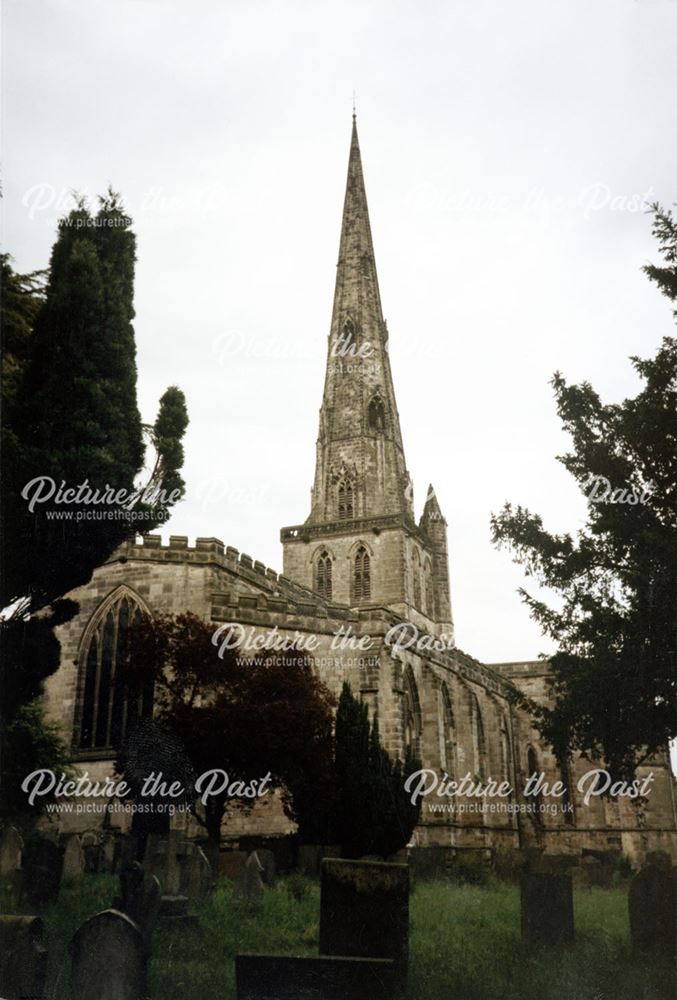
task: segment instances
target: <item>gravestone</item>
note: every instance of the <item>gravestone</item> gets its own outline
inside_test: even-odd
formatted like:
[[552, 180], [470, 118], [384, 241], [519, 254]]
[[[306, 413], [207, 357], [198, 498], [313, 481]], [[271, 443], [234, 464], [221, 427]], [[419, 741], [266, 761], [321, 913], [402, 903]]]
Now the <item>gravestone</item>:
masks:
[[7, 998], [26, 998], [32, 1000], [42, 1000], [44, 994], [47, 964], [47, 952], [43, 944], [44, 930], [42, 920], [33, 916], [4, 916], [0, 917], [0, 996]]
[[322, 864], [320, 923], [320, 954], [328, 955], [393, 959], [401, 976], [406, 977], [408, 957], [409, 893], [409, 870], [407, 865], [384, 862], [325, 859]]
[[233, 894], [235, 899], [248, 905], [257, 907], [262, 904], [265, 887], [260, 877], [263, 869], [256, 852], [252, 852], [235, 883]]
[[572, 880], [570, 873], [546, 873], [522, 872], [520, 877], [521, 899], [521, 932], [523, 941], [533, 944], [559, 945], [575, 943]]
[[248, 855], [243, 851], [221, 851], [219, 855], [219, 864], [218, 866], [219, 874], [224, 876], [233, 881], [237, 879], [246, 863]]
[[21, 868], [23, 845], [23, 839], [15, 827], [10, 826], [5, 828], [0, 836], [0, 876], [10, 875], [15, 871]]
[[84, 854], [78, 834], [71, 834], [65, 839], [63, 865], [63, 877], [76, 877], [82, 875], [85, 869], [85, 863]]
[[113, 873], [115, 866], [116, 840], [115, 835], [110, 832], [105, 832], [101, 838], [99, 862], [100, 870], [107, 873]]
[[5, 828], [0, 836], [0, 887], [15, 901], [20, 900], [23, 874], [21, 870], [23, 844], [23, 840], [16, 828], [11, 826]]
[[409, 850], [409, 857], [410, 875], [412, 879], [439, 879], [448, 876], [451, 852], [450, 848], [442, 846], [430, 846], [428, 847], [414, 847]]
[[184, 889], [186, 895], [191, 902], [200, 902], [210, 897], [212, 889], [213, 879], [211, 866], [203, 850], [196, 846], [189, 858], [187, 868], [187, 876]]
[[393, 960], [367, 958], [318, 956], [288, 956], [240, 954], [235, 959], [237, 1000], [332, 1000], [392, 1000], [397, 994], [397, 970]]
[[84, 860], [84, 872], [92, 874], [98, 873], [100, 865], [100, 858], [101, 848], [98, 834], [93, 831], [86, 831], [81, 838], [81, 844]]
[[634, 876], [629, 886], [628, 901], [631, 940], [634, 948], [638, 950], [663, 954], [675, 961], [677, 957], [677, 870], [671, 867], [670, 859], [666, 856], [665, 860], [653, 857], [639, 873]]
[[320, 845], [314, 844], [302, 844], [298, 846], [297, 865], [297, 869], [301, 874], [313, 877], [319, 873], [321, 853]]
[[112, 909], [101, 912], [87, 920], [78, 930], [71, 941], [70, 949], [72, 962], [72, 1000], [140, 1000], [146, 995], [146, 951], [141, 931], [127, 915]]
[[163, 895], [160, 901], [160, 909], [159, 914], [161, 923], [165, 928], [182, 930], [199, 926], [199, 921], [197, 916], [188, 913], [188, 898], [184, 895], [169, 896]]
[[160, 883], [164, 895], [172, 896], [180, 894], [182, 873], [179, 858], [179, 853], [182, 855], [186, 853], [184, 838], [180, 838], [173, 834], [169, 836], [152, 834], [147, 839], [144, 860], [144, 865], [147, 871], [157, 877]]
[[275, 856], [272, 850], [264, 848], [256, 850], [259, 861], [263, 869], [262, 876], [262, 881], [267, 885], [272, 887], [274, 885], [276, 872], [276, 865]]
[[23, 872], [22, 889], [23, 898], [32, 906], [40, 906], [54, 902], [58, 897], [62, 877], [64, 852], [62, 847], [47, 838], [35, 836], [28, 841], [24, 849], [22, 863]]
[[161, 890], [159, 882], [154, 875], [145, 875], [142, 866], [137, 862], [133, 862], [121, 871], [120, 876], [121, 898], [114, 903], [114, 907], [127, 915], [138, 927], [142, 934], [146, 947], [149, 948], [153, 930], [157, 922], [161, 904]]

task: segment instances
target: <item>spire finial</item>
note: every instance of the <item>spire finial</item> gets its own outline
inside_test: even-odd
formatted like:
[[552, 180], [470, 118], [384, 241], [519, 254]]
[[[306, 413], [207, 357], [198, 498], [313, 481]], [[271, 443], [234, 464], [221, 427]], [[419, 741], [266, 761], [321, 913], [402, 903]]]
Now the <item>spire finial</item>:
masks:
[[353, 100], [352, 115], [353, 121], [355, 124], [356, 118], [356, 92], [354, 88], [353, 90]]

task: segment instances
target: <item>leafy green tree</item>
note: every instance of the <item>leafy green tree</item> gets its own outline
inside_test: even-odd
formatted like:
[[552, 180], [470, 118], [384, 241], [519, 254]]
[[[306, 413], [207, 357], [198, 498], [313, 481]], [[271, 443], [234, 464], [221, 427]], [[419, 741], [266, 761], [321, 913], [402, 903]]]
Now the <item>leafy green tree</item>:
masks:
[[156, 423], [147, 432], [158, 453], [148, 490], [176, 491], [172, 500], [136, 504], [137, 520], [127, 519], [119, 508], [107, 505], [111, 518], [92, 519], [92, 506], [84, 499], [58, 505], [59, 518], [54, 518], [55, 504], [37, 502], [31, 512], [24, 490], [27, 484], [42, 477], [72, 489], [87, 481], [91, 490], [134, 491], [136, 478], [143, 472], [145, 446], [136, 393], [133, 293], [136, 240], [118, 195], [108, 192], [94, 217], [82, 201], [61, 223], [52, 255], [44, 301], [35, 318], [19, 386], [9, 385], [11, 397], [5, 420], [4, 488], [1, 527], [5, 545], [0, 603], [5, 607], [22, 599], [21, 613], [32, 613], [50, 604], [77, 586], [87, 583], [94, 568], [102, 564], [125, 539], [163, 523], [184, 487], [179, 472], [183, 459], [181, 440], [188, 422], [182, 393], [171, 387], [162, 398]]
[[350, 686], [347, 682], [343, 685], [336, 717], [334, 779], [336, 802], [334, 833], [345, 857], [358, 857], [372, 854], [386, 858], [406, 845], [418, 821], [420, 807], [412, 804], [404, 788], [407, 777], [422, 766], [407, 747], [404, 763], [392, 760], [380, 741], [378, 721], [375, 717], [370, 727], [367, 705], [353, 696]]
[[[41, 716], [33, 701], [41, 695], [43, 680], [58, 668], [60, 650], [52, 629], [75, 615], [78, 605], [63, 595], [90, 580], [92, 573], [126, 539], [162, 523], [183, 489], [181, 440], [187, 423], [184, 395], [173, 386], [163, 395], [154, 427], [143, 429], [137, 405], [133, 297], [135, 237], [118, 195], [109, 190], [93, 216], [82, 200], [60, 223], [46, 282], [41, 272], [30, 275], [15, 274], [8, 256], [2, 257], [2, 453], [3, 465], [0, 534], [3, 543], [0, 588], [2, 667], [0, 674], [0, 777], [5, 801], [16, 800], [14, 761], [22, 759], [24, 773], [41, 765], [41, 753], [56, 734], [52, 727], [43, 730], [43, 739], [37, 739]], [[147, 484], [149, 492], [164, 490], [164, 496], [137, 503], [138, 519], [123, 518], [119, 507], [96, 508], [97, 520], [85, 500], [58, 505], [37, 503], [31, 511], [24, 487], [38, 476], [73, 489], [86, 482], [93, 493], [105, 487], [132, 492], [144, 466], [144, 433], [156, 450], [155, 466]], [[23, 741], [26, 717], [30, 717], [34, 739]]]
[[[213, 640], [214, 625], [190, 613], [147, 620], [133, 630], [128, 668], [129, 682], [144, 685], [151, 679], [155, 692], [154, 718], [179, 740], [197, 776], [216, 769], [227, 773], [230, 781], [221, 791], [208, 797], [205, 808], [194, 798], [194, 815], [205, 828], [213, 846], [218, 846], [222, 821], [227, 809], [235, 802], [253, 805], [255, 800], [229, 794], [234, 781], [252, 788], [269, 774], [265, 789], [279, 789], [286, 815], [298, 824], [302, 840], [323, 840], [330, 812], [333, 696], [314, 675], [308, 661], [295, 651], [244, 659], [233, 645], [218, 656]], [[165, 742], [159, 740], [154, 768], [152, 748], [147, 753], [148, 767], [161, 770]], [[129, 755], [126, 747], [119, 758], [123, 772]], [[129, 740], [137, 741], [133, 730]]]
[[[631, 776], [638, 763], [665, 749], [677, 729], [677, 340], [667, 337], [652, 359], [630, 359], [643, 385], [636, 397], [605, 405], [590, 384], [569, 385], [559, 372], [552, 378], [558, 413], [572, 440], [572, 450], [559, 458], [587, 496], [587, 520], [577, 535], [547, 532], [540, 516], [508, 503], [491, 521], [494, 544], [509, 549], [528, 575], [558, 596], [552, 605], [522, 588], [520, 592], [534, 619], [557, 647], [550, 660], [554, 683], [552, 708], [524, 702], [535, 714], [542, 733], [562, 761], [575, 750], [593, 759], [603, 759], [616, 775]], [[653, 205], [654, 230], [666, 266], [647, 265], [644, 270], [672, 301], [677, 297], [677, 227], [671, 214]]]

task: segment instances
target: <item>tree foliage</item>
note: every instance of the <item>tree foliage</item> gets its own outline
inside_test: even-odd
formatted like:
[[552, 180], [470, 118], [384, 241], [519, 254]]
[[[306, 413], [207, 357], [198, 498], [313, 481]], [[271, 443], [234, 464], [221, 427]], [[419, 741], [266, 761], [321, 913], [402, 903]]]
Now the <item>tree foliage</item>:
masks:
[[[587, 515], [584, 527], [575, 534], [548, 532], [540, 516], [508, 503], [491, 521], [494, 544], [509, 549], [528, 575], [558, 596], [551, 604], [523, 589], [519, 592], [544, 633], [557, 645], [552, 658], [554, 707], [527, 704], [536, 715], [541, 731], [562, 760], [576, 750], [594, 759], [603, 758], [615, 773], [631, 776], [638, 762], [666, 749], [668, 740], [677, 734], [677, 340], [666, 337], [653, 359], [630, 359], [643, 386], [636, 396], [619, 403], [604, 403], [591, 384], [569, 385], [559, 372], [552, 378], [558, 414], [572, 441], [572, 450], [559, 458], [587, 496]], [[648, 265], [643, 269], [670, 299], [677, 299], [677, 226], [671, 214], [653, 205], [654, 227], [665, 266]]]
[[[214, 626], [191, 613], [148, 619], [133, 631], [128, 672], [142, 684], [149, 675], [155, 684], [155, 718], [178, 736], [197, 775], [218, 768], [229, 775], [229, 788], [235, 781], [250, 785], [271, 774], [265, 788], [280, 790], [286, 815], [299, 824], [301, 838], [308, 840], [324, 839], [331, 795], [332, 695], [314, 675], [308, 660], [294, 651], [246, 660], [234, 648], [226, 649], [221, 659], [212, 640]], [[195, 815], [205, 826], [212, 841], [218, 843], [222, 819], [230, 803], [238, 801], [253, 804], [253, 800], [229, 796], [228, 789], [208, 799], [206, 810], [195, 804]]]
[[[23, 488], [39, 476], [71, 489], [87, 483], [92, 492], [105, 489], [133, 491], [144, 466], [144, 431], [137, 405], [133, 294], [136, 242], [119, 197], [109, 189], [93, 215], [82, 199], [60, 223], [48, 273], [17, 274], [6, 254], [2, 259], [2, 428], [3, 490], [0, 517], [2, 552], [0, 587], [2, 666], [0, 674], [0, 777], [6, 799], [15, 800], [14, 761], [21, 760], [25, 773], [42, 764], [40, 754], [56, 737], [50, 726], [37, 736], [42, 716], [33, 701], [41, 695], [43, 680], [58, 668], [60, 651], [53, 629], [77, 614], [78, 604], [63, 595], [89, 581], [95, 568], [103, 563], [125, 539], [152, 529], [167, 517], [173, 502], [137, 503], [138, 520], [121, 517], [121, 508], [82, 502], [36, 504], [32, 512]], [[184, 489], [180, 473], [183, 457], [181, 442], [187, 423], [184, 395], [173, 386], [163, 395], [155, 425], [146, 431], [158, 454], [148, 486], [168, 492]], [[33, 739], [22, 739], [27, 716], [31, 721]]]
[[345, 857], [358, 857], [366, 855], [390, 856], [407, 844], [418, 820], [420, 806], [413, 806], [404, 788], [406, 777], [422, 766], [407, 748], [404, 762], [391, 759], [381, 743], [377, 716], [370, 726], [367, 705], [354, 697], [349, 684], [343, 683], [336, 719], [334, 780], [336, 800], [334, 825], [334, 834]]
[[[9, 288], [26, 290], [5, 304], [14, 318], [10, 328], [12, 350], [8, 381], [3, 381], [3, 423], [4, 485], [1, 528], [5, 545], [0, 600], [3, 607], [24, 598], [23, 612], [34, 613], [90, 580], [93, 569], [102, 564], [126, 538], [151, 530], [166, 519], [171, 503], [136, 504], [139, 517], [134, 521], [109, 504], [103, 512], [114, 516], [94, 519], [88, 502], [59, 503], [56, 519], [54, 503], [36, 504], [32, 512], [22, 492], [28, 482], [43, 476], [73, 489], [86, 481], [92, 490], [132, 491], [144, 465], [145, 443], [137, 402], [133, 296], [136, 240], [118, 195], [109, 190], [93, 216], [82, 200], [60, 223], [43, 298], [30, 294], [29, 277], [14, 276]], [[173, 386], [163, 396], [155, 426], [149, 431], [158, 452], [154, 486], [181, 491], [182, 437], [187, 424], [184, 396]]]

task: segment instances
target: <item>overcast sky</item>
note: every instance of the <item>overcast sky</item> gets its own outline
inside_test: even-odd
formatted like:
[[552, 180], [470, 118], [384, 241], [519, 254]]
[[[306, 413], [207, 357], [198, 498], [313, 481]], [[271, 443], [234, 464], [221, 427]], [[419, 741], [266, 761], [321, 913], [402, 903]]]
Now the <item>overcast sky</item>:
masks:
[[627, 357], [649, 356], [674, 328], [669, 304], [639, 270], [656, 256], [643, 201], [677, 201], [675, 58], [677, 3], [672, 0], [612, 0], [400, 2], [396, 0], [171, 2], [148, 0], [4, 0], [5, 246], [23, 272], [45, 266], [71, 188], [94, 196], [110, 183], [124, 195], [138, 238], [136, 309], [140, 408], [150, 422], [163, 389], [175, 382], [186, 392], [191, 424], [185, 441], [187, 494], [163, 533], [216, 536], [280, 570], [279, 527], [303, 522], [308, 514], [349, 144], [352, 95], [356, 90], [358, 122], [377, 263], [408, 466], [415, 483], [417, 516], [431, 480], [449, 524], [452, 596], [459, 646], [484, 661], [529, 659], [549, 650], [516, 594], [522, 571], [490, 544], [489, 517], [508, 499], [528, 505], [554, 530], [576, 530], [585, 512], [583, 498], [555, 457], [568, 447], [556, 415], [549, 380], [557, 368], [571, 381], [590, 380], [608, 402], [636, 394], [638, 384]]

